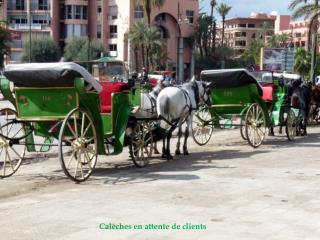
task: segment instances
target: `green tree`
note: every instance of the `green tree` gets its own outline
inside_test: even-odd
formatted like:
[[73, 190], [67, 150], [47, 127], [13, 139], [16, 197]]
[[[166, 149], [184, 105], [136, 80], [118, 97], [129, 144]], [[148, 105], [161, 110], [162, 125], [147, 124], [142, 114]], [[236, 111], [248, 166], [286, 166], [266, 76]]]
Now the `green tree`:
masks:
[[152, 7], [158, 7], [159, 9], [164, 5], [165, 1], [166, 0], [135, 0], [135, 5], [142, 5], [144, 8], [147, 15], [147, 20], [149, 27], [151, 24], [151, 13]]
[[8, 30], [4, 27], [0, 25], [0, 69], [2, 69], [3, 68], [4, 58], [5, 55], [9, 55], [10, 53], [11, 36]]
[[295, 71], [304, 76], [308, 75], [309, 71], [310, 73], [311, 63], [311, 54], [303, 48], [298, 48], [295, 53], [294, 71]]
[[214, 8], [216, 7], [217, 3], [217, 1], [216, 0], [212, 0], [210, 1], [211, 11], [210, 15], [212, 23], [211, 26], [211, 44], [212, 52], [214, 55], [215, 51], [215, 47], [216, 35], [216, 20], [213, 15]]
[[224, 45], [225, 26], [225, 21], [226, 17], [231, 9], [233, 7], [226, 5], [228, 4], [222, 3], [221, 2], [219, 6], [218, 4], [217, 10], [220, 15], [222, 18], [222, 35], [221, 44]]
[[80, 38], [73, 38], [66, 46], [64, 52], [64, 56], [67, 61], [74, 61], [78, 62], [85, 61], [89, 61], [94, 60], [100, 58], [101, 54], [105, 52], [105, 49], [102, 42], [99, 40], [90, 40], [86, 37], [82, 37]]
[[[289, 10], [293, 10], [292, 18], [294, 19], [298, 19], [302, 17], [306, 19], [310, 19], [309, 32], [309, 42], [308, 46], [310, 47], [312, 42], [312, 50], [311, 62], [310, 77], [312, 81], [315, 81], [316, 66], [317, 50], [318, 46], [317, 41], [317, 34], [319, 21], [318, 21], [320, 14], [319, 0], [292, 0], [292, 1], [289, 6]], [[311, 40], [310, 41], [312, 35], [312, 41]]]
[[248, 47], [244, 52], [242, 56], [244, 60], [251, 64], [256, 64], [257, 66], [260, 62], [261, 48], [263, 48], [265, 46], [263, 42], [260, 40], [254, 40], [252, 41], [251, 41]]
[[31, 57], [30, 56], [30, 40], [28, 40], [24, 43], [23, 48], [23, 54], [21, 60], [23, 62], [29, 62], [31, 58], [31, 61], [32, 62], [55, 62], [59, 61], [61, 55], [60, 54], [60, 49], [50, 37], [39, 37], [41, 38], [32, 37], [31, 42]]
[[147, 71], [149, 71], [149, 67], [151, 63], [152, 68], [154, 68], [154, 58], [152, 57], [152, 53], [154, 52], [156, 48], [161, 48], [162, 45], [161, 34], [157, 28], [152, 26], [148, 27], [147, 27], [144, 34], [145, 36], [146, 55], [146, 59], [147, 59], [146, 63], [146, 67]]
[[161, 48], [163, 43], [161, 39], [161, 35], [158, 29], [155, 27], [147, 25], [144, 21], [138, 21], [134, 23], [134, 24], [128, 36], [131, 42], [131, 46], [134, 52], [135, 56], [136, 67], [136, 71], [138, 71], [139, 53], [140, 49], [140, 54], [142, 61], [142, 63], [146, 68], [148, 72], [149, 70], [150, 63], [153, 68], [154, 66], [154, 59], [152, 55], [156, 50], [156, 48]]
[[268, 47], [275, 48], [286, 47], [289, 41], [290, 41], [290, 38], [289, 34], [285, 33], [280, 33], [282, 34], [278, 34], [272, 35], [268, 43]]
[[210, 39], [210, 29], [212, 25], [212, 18], [206, 14], [204, 13], [200, 13], [199, 15], [196, 34], [195, 36], [196, 38], [196, 43], [200, 53], [200, 57], [203, 58], [209, 56], [209, 49], [210, 45], [208, 40]]
[[142, 65], [145, 66], [145, 30], [148, 26], [147, 27], [146, 23], [142, 20], [135, 22], [131, 30], [130, 31], [128, 36], [131, 43], [131, 46], [134, 52], [135, 58], [135, 65], [136, 71], [138, 71], [140, 66], [139, 55], [139, 49], [142, 61]]

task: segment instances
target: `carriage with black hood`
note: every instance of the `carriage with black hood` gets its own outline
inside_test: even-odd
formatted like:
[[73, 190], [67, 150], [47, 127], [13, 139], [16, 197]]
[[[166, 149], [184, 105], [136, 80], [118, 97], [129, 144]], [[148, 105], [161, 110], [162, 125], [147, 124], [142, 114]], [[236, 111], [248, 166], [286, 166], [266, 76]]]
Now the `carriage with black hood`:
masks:
[[[5, 99], [11, 102], [13, 108], [0, 109], [0, 177], [8, 177], [16, 172], [24, 159], [26, 151], [31, 152], [39, 151], [44, 152], [49, 150], [53, 146], [58, 147], [58, 153], [61, 166], [65, 174], [73, 181], [80, 182], [88, 179], [95, 167], [98, 155], [118, 154], [123, 151], [124, 146], [129, 145], [131, 158], [138, 167], [145, 166], [151, 155], [151, 149], [153, 138], [149, 123], [153, 119], [139, 118], [136, 113], [138, 97], [133, 85], [124, 81], [98, 81], [86, 69], [75, 63], [38, 63], [36, 64], [13, 64], [6, 67], [4, 74], [0, 79], [0, 89]], [[43, 137], [44, 142], [34, 141], [38, 136]]]
[[263, 89], [254, 77], [245, 69], [231, 69], [229, 70], [207, 70], [201, 72], [201, 80], [211, 82], [211, 96], [213, 105], [209, 107], [205, 106], [199, 109], [193, 117], [192, 128], [192, 134], [196, 143], [200, 145], [205, 145], [210, 139], [213, 133], [213, 129], [228, 126], [239, 126], [241, 135], [243, 139], [247, 140], [250, 145], [255, 148], [260, 146], [265, 138], [267, 128], [270, 126], [266, 104], [262, 99]]

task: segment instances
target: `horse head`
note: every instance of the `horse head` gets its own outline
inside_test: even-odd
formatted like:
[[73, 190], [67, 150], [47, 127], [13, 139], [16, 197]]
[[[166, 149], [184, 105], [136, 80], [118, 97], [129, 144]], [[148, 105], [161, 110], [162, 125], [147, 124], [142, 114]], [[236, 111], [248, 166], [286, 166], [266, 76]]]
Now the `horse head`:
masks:
[[190, 82], [191, 82], [194, 90], [197, 104], [205, 104], [209, 106], [213, 105], [212, 104], [211, 95], [211, 83], [209, 83], [201, 81], [196, 81], [194, 75], [193, 77]]

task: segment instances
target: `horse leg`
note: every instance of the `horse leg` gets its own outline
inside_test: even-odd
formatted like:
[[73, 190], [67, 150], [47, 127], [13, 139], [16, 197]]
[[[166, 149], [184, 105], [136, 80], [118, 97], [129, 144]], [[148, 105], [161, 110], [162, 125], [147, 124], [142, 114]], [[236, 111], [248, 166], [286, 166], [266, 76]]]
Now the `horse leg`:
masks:
[[172, 136], [172, 131], [173, 133], [174, 128], [171, 127], [168, 133], [167, 138], [166, 154], [166, 159], [168, 160], [173, 159], [172, 155], [170, 153], [170, 140]]
[[162, 158], [166, 158], [166, 154], [165, 141], [167, 136], [165, 134], [165, 137], [164, 135], [162, 139], [163, 141], [162, 156]]
[[153, 145], [153, 148], [154, 154], [159, 154], [159, 152], [157, 146], [157, 141], [155, 141]]
[[191, 119], [192, 119], [190, 115], [187, 119], [186, 124], [185, 134], [184, 138], [183, 153], [185, 155], [189, 155], [189, 153], [187, 147], [187, 142], [189, 134], [189, 128], [191, 125]]
[[175, 154], [178, 155], [180, 155], [181, 154], [180, 149], [180, 142], [182, 134], [182, 124], [183, 123], [179, 122], [178, 133], [178, 140], [177, 142]]

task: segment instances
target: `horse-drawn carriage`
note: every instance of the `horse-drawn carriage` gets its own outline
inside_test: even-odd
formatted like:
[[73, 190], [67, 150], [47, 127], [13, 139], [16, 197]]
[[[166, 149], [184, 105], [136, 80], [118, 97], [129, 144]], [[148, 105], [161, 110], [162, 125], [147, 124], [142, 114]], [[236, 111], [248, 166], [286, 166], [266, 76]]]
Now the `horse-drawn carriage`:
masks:
[[[148, 123], [149, 119], [137, 117], [135, 113], [136, 109], [132, 99], [140, 99], [133, 96], [134, 92], [128, 83], [120, 82], [99, 82], [88, 72], [82, 67], [74, 63], [53, 63], [49, 64], [26, 64], [8, 65], [0, 82], [0, 89], [5, 98], [13, 104], [15, 110], [7, 108], [0, 110], [0, 177], [8, 177], [15, 173], [21, 164], [26, 151], [34, 152], [37, 145], [41, 145], [42, 150], [51, 146], [58, 146], [59, 159], [64, 173], [72, 180], [77, 182], [84, 181], [90, 176], [96, 164], [98, 155], [104, 155], [110, 153], [108, 146], [113, 145], [113, 155], [122, 152], [124, 146], [128, 144], [130, 148], [130, 154], [136, 166], [144, 166], [151, 154], [152, 136]], [[41, 136], [45, 138], [44, 143], [34, 142], [34, 136]], [[58, 143], [54, 144], [53, 139], [57, 139]]]
[[241, 135], [244, 140], [247, 140], [250, 145], [255, 148], [260, 146], [264, 140], [268, 129], [277, 126], [285, 126], [288, 139], [292, 140], [295, 132], [295, 115], [290, 106], [284, 107], [285, 92], [280, 88], [281, 84], [273, 81], [268, 85], [262, 86], [253, 75], [244, 69], [234, 69], [230, 70], [210, 70], [201, 72], [201, 80], [212, 83], [211, 94], [213, 105], [209, 107], [201, 107], [193, 117], [192, 130], [193, 138], [197, 144], [204, 145], [209, 141], [213, 133], [214, 127], [219, 128], [227, 122], [231, 126], [239, 126]]

